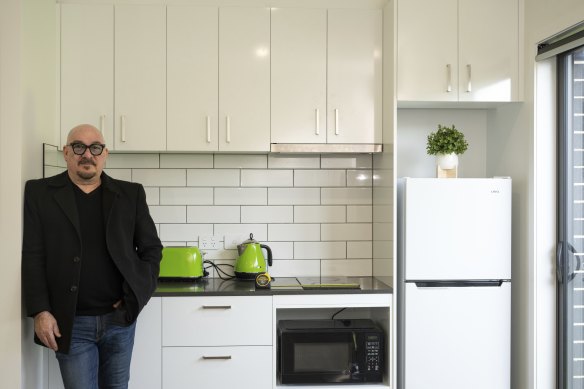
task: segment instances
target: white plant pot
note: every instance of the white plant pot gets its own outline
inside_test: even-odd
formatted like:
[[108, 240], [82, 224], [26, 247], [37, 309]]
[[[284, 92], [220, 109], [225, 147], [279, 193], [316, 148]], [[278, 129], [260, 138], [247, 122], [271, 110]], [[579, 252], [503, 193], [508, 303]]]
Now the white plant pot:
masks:
[[458, 165], [458, 155], [454, 153], [450, 153], [452, 154], [440, 154], [436, 155], [436, 165], [440, 167], [440, 168], [444, 170], [448, 170], [456, 168]]

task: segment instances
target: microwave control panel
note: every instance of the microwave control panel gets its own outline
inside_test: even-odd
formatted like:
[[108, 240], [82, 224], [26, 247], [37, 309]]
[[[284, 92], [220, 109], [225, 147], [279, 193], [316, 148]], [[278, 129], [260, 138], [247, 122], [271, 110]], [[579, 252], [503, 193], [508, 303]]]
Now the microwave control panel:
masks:
[[382, 340], [379, 334], [366, 334], [366, 368], [367, 372], [382, 372]]

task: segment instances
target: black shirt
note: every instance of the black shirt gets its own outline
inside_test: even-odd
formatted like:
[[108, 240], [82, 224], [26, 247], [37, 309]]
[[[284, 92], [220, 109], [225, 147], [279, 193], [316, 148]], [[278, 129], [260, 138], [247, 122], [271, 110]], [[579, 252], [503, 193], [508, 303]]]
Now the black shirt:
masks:
[[113, 310], [113, 304], [122, 298], [123, 293], [122, 289], [123, 277], [113, 261], [107, 249], [105, 233], [105, 221], [103, 207], [101, 186], [89, 193], [84, 192], [73, 183], [79, 217], [81, 232], [82, 249], [81, 254], [81, 268], [76, 315], [99, 315], [107, 313]]

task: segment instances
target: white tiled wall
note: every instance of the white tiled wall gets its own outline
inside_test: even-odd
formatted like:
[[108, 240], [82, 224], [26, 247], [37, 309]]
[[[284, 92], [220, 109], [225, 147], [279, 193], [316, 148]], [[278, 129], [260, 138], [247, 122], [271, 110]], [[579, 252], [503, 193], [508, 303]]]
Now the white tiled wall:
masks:
[[106, 173], [115, 178], [138, 182], [144, 185], [151, 214], [156, 224], [163, 244], [177, 246], [198, 245], [200, 235], [214, 235], [220, 242], [219, 250], [204, 250], [205, 258], [216, 263], [233, 263], [237, 256], [236, 244], [254, 234], [254, 238], [270, 246], [274, 255], [274, 266], [268, 270], [274, 276], [372, 276], [373, 238], [372, 155], [234, 155], [192, 154], [125, 154], [111, 153], [106, 164]]

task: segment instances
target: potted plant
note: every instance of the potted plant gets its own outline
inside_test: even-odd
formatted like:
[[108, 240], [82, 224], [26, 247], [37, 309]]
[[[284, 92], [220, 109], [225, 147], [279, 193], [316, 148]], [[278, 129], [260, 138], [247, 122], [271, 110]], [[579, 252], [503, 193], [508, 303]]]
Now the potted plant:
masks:
[[436, 132], [432, 132], [427, 138], [427, 154], [436, 156], [436, 164], [442, 169], [454, 169], [458, 164], [458, 155], [462, 154], [468, 149], [468, 144], [463, 133], [456, 129], [454, 125], [449, 127], [438, 125], [438, 129]]

